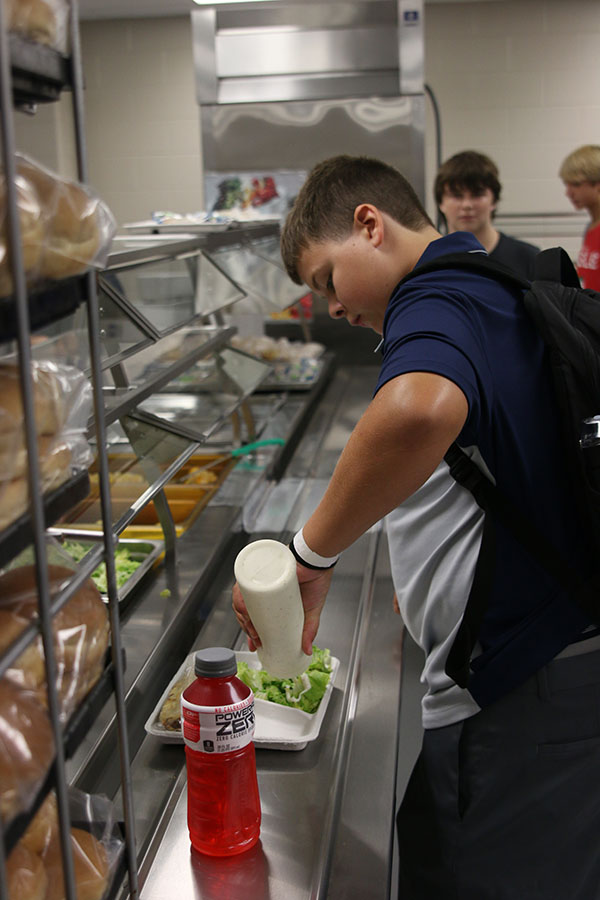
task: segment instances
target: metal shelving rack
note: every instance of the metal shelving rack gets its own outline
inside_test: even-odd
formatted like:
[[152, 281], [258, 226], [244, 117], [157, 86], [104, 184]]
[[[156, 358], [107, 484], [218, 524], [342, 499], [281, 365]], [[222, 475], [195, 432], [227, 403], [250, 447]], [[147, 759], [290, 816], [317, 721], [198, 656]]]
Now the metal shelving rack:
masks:
[[[196, 601], [200, 580], [209, 581], [222, 548], [236, 541], [241, 502], [249, 487], [262, 491], [268, 478], [279, 477], [300, 431], [333, 366], [329, 359], [309, 403], [292, 397], [289, 411], [277, 416], [283, 394], [269, 407], [271, 436], [286, 435], [286, 446], [269, 455], [257, 470], [234, 484], [229, 501], [208, 511], [213, 516], [178, 540], [163, 487], [209, 439], [214, 450], [239, 440], [244, 425], [249, 443], [253, 441], [255, 424], [247, 400], [270, 366], [225, 344], [235, 329], [225, 323], [222, 309], [243, 298], [259, 306], [263, 298], [287, 306], [292, 288], [270, 247], [279, 230], [272, 224], [255, 224], [216, 233], [205, 232], [169, 248], [155, 235], [125, 241], [115, 240], [107, 269], [123, 276], [129, 268], [171, 257], [171, 249], [183, 259], [199, 255], [233, 288], [237, 299], [209, 307], [193, 306], [193, 315], [180, 326], [206, 335], [166, 366], [140, 381], [128, 377], [128, 362], [139, 352], [151, 348], [180, 327], [159, 328], [130, 297], [93, 272], [54, 284], [39, 295], [25, 285], [17, 203], [13, 108], [56, 101], [64, 87], [71, 91], [78, 181], [88, 183], [84, 120], [83, 81], [77, 0], [71, 0], [70, 51], [68, 57], [24, 42], [7, 33], [3, 7], [0, 1], [0, 150], [6, 178], [7, 242], [15, 283], [14, 297], [0, 299], [0, 338], [16, 340], [22, 389], [31, 505], [27, 513], [0, 534], [0, 569], [29, 544], [34, 549], [40, 623], [31, 623], [0, 658], [0, 679], [40, 632], [47, 664], [48, 708], [57, 757], [31, 808], [8, 824], [0, 840], [0, 900], [9, 900], [5, 859], [49, 789], [56, 789], [67, 900], [77, 900], [70, 836], [69, 787], [106, 795], [119, 804], [124, 849], [104, 900], [123, 895], [135, 900], [140, 894], [138, 866], [146, 852], [147, 835], [136, 827], [148, 812], [139, 801], [134, 810], [135, 774], [144, 768], [134, 757], [145, 737], [138, 726], [142, 707], [136, 700], [136, 690], [143, 691], [154, 664], [170, 664], [184, 633], [200, 614]], [[32, 366], [39, 353], [31, 348], [31, 332], [68, 316], [81, 304], [85, 305], [89, 359], [84, 368], [93, 388], [93, 410], [87, 436], [95, 441], [102, 533], [59, 593], [51, 593], [46, 541], [49, 527], [90, 492], [87, 471], [67, 482], [67, 489], [42, 496], [34, 414]], [[102, 679], [66, 724], [61, 724], [52, 620], [102, 561], [106, 566], [111, 648]], [[144, 504], [154, 500], [164, 536], [165, 562], [143, 599], [143, 616], [153, 615], [163, 586], [173, 589], [172, 620], [160, 621], [160, 636], [147, 635], [146, 659], [131, 659], [125, 672], [125, 653], [133, 622], [121, 616], [114, 553], [120, 535]], [[162, 471], [150, 460], [147, 488], [115, 523], [108, 452], [111, 425], [118, 421], [137, 457], [132, 423], [160, 428], [165, 434], [181, 440], [181, 449]], [[169, 421], [169, 417], [136, 408], [156, 392], [173, 390], [174, 379], [211, 352], [252, 360], [252, 372], [236, 381], [221, 358], [214, 378], [229, 387], [212, 420]], [[139, 330], [141, 341], [125, 348], [109, 344], [101, 332], [103, 296]], [[263, 265], [238, 273], [235, 256], [240, 253], [262, 259]], [[231, 418], [232, 439], [218, 431]], [[112, 376], [114, 393], [108, 394], [106, 376]]]
[[[16, 173], [13, 105], [37, 98], [35, 83], [52, 84], [48, 94], [39, 93], [40, 102], [50, 102], [59, 96], [63, 78], [72, 92], [78, 177], [85, 184], [88, 179], [84, 122], [83, 81], [77, 0], [70, 0], [70, 57], [62, 57], [41, 48], [38, 55], [32, 47], [19, 57], [19, 66], [13, 67], [15, 41], [7, 35], [4, 8], [0, 5], [0, 141], [6, 183], [7, 243], [14, 279], [15, 334], [18, 350], [18, 365], [21, 383], [28, 468], [30, 532], [35, 555], [40, 627], [45, 657], [48, 689], [48, 710], [56, 750], [51, 782], [56, 791], [65, 887], [68, 900], [77, 899], [70, 838], [69, 789], [66, 772], [65, 738], [60, 720], [59, 700], [56, 688], [56, 663], [52, 629], [52, 618], [73, 595], [91, 571], [89, 566], [81, 567], [58, 595], [51, 597], [45, 542], [46, 521], [38, 458], [33, 401], [32, 358], [30, 340], [32, 315], [30, 298], [25, 281], [15, 180]], [[124, 662], [121, 644], [108, 471], [100, 357], [99, 318], [95, 275], [89, 271], [84, 280], [88, 319], [90, 356], [104, 542], [104, 557], [107, 573], [113, 680], [123, 807], [125, 856], [131, 897], [138, 896], [132, 790], [124, 696]], [[0, 659], [0, 678], [36, 634], [35, 626], [30, 626]], [[33, 73], [31, 94], [24, 96], [22, 59], [29, 54], [34, 59], [42, 59], [41, 70]], [[0, 899], [9, 900], [5, 862], [9, 847], [4, 833], [0, 845]], [[52, 61], [50, 79], [44, 79], [44, 58]], [[118, 887], [122, 872], [116, 871], [114, 887]], [[31, 86], [25, 77], [26, 90]]]

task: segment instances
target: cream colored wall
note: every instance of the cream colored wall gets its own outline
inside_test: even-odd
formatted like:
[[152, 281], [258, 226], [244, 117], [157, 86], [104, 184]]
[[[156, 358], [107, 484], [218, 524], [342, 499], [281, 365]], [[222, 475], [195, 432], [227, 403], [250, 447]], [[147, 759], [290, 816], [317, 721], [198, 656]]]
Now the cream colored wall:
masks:
[[[501, 213], [572, 213], [556, 172], [563, 157], [572, 147], [585, 142], [600, 142], [600, 67], [597, 60], [600, 37], [600, 0], [491, 0], [487, 2], [429, 2], [425, 4], [426, 80], [436, 95], [441, 110], [443, 157], [468, 147], [488, 152], [499, 164], [504, 190]], [[194, 211], [202, 207], [202, 188], [200, 126], [195, 96], [190, 19], [182, 17], [83, 22], [81, 30], [86, 87], [85, 97], [90, 181], [111, 206], [119, 223], [146, 218], [155, 210]], [[27, 124], [25, 144], [67, 167], [69, 162], [63, 130], [65, 101], [55, 109], [41, 110], [42, 117], [51, 117], [63, 138], [49, 147], [46, 129]], [[426, 151], [427, 201], [432, 213], [431, 187], [435, 171], [433, 119], [428, 102]], [[581, 216], [568, 226], [579, 241]]]
[[202, 209], [203, 200], [199, 113], [195, 97], [190, 18], [185, 16], [172, 18], [119, 20], [82, 23], [82, 53], [86, 86], [85, 99], [90, 180], [107, 201], [119, 223], [149, 218], [154, 210], [191, 211]]
[[[600, 67], [597, 56], [600, 43], [600, 2], [596, 0], [516, 0], [512, 2], [455, 3], [426, 6], [426, 76], [442, 107], [444, 157], [469, 146], [490, 154], [499, 165], [504, 189], [504, 207], [512, 212], [555, 212], [572, 210], [556, 173], [564, 156], [578, 144], [600, 142]], [[435, 174], [432, 165], [428, 165], [429, 187]], [[431, 145], [429, 141], [428, 163], [432, 163]]]
[[[426, 80], [434, 92], [441, 110], [444, 158], [469, 147], [489, 154], [499, 166], [503, 188], [499, 214], [568, 214], [573, 221], [540, 222], [522, 226], [511, 217], [505, 227], [545, 246], [556, 243], [557, 231], [567, 249], [578, 247], [585, 217], [574, 216], [557, 173], [562, 160], [569, 151], [584, 143], [600, 143], [600, 66], [597, 59], [600, 42], [600, 2], [596, 0], [505, 0], [497, 2], [427, 4], [426, 9]], [[430, 212], [436, 208], [431, 198], [435, 167], [432, 112], [429, 107], [427, 126], [426, 192]]]

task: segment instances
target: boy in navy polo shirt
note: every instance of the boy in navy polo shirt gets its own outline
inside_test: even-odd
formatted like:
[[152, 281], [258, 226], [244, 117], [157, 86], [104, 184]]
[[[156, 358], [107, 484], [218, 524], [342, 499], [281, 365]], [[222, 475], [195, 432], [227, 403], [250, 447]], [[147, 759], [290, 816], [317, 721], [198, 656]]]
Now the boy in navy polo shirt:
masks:
[[[401, 173], [376, 159], [340, 156], [316, 165], [298, 196], [282, 232], [282, 254], [289, 276], [326, 298], [330, 315], [383, 334], [383, 359], [374, 397], [349, 438], [319, 506], [292, 542], [305, 609], [304, 650], [310, 652], [337, 557], [378, 520], [386, 518], [395, 591], [406, 627], [425, 652], [422, 750], [397, 816], [400, 856], [399, 896], [404, 900], [530, 900], [597, 900], [600, 881], [598, 776], [600, 767], [600, 643], [586, 635], [590, 622], [506, 532], [497, 529], [495, 577], [474, 657], [468, 691], [457, 686], [445, 672], [445, 661], [466, 605], [481, 540], [483, 515], [472, 496], [453, 480], [442, 457], [455, 439], [582, 572], [591, 567], [591, 555], [565, 479], [556, 408], [543, 343], [524, 312], [519, 292], [470, 270], [440, 270], [398, 283], [418, 265], [455, 251], [485, 254], [483, 246], [468, 231], [441, 237]], [[253, 646], [259, 640], [235, 585], [233, 607]]]

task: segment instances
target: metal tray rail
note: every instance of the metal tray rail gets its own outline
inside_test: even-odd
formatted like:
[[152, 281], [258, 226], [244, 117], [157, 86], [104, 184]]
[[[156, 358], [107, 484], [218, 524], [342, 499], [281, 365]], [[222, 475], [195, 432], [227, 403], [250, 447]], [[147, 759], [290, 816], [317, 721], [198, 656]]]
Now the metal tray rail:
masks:
[[[58, 487], [44, 495], [44, 509], [46, 526], [51, 526], [70, 509], [78, 504], [89, 494], [90, 488], [89, 474], [85, 469]], [[33, 542], [33, 528], [29, 513], [24, 513], [0, 533], [0, 567], [4, 566]]]
[[[31, 330], [36, 330], [60, 319], [72, 313], [85, 299], [86, 279], [79, 276], [69, 279], [65, 279], [55, 283], [49, 283], [39, 288], [28, 292], [28, 304]], [[15, 338], [17, 333], [17, 321], [15, 300], [13, 296], [0, 298], [0, 332], [3, 340], [10, 340]]]
[[10, 61], [12, 72], [12, 86], [14, 102], [18, 105], [29, 105], [55, 101], [59, 99], [62, 90], [70, 84], [70, 73], [68, 61], [62, 54], [51, 48], [35, 42], [23, 39], [14, 34], [9, 34]]

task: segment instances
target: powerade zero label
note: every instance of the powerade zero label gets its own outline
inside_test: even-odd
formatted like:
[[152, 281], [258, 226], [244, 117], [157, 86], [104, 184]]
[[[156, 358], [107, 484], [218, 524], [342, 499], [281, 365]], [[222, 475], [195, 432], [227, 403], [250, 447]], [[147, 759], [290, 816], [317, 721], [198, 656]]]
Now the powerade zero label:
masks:
[[252, 741], [255, 729], [254, 696], [251, 691], [246, 699], [231, 705], [216, 707], [201, 706], [188, 702], [182, 694], [181, 703], [183, 737], [186, 745], [197, 751], [208, 753], [222, 753], [235, 751], [243, 748]]

